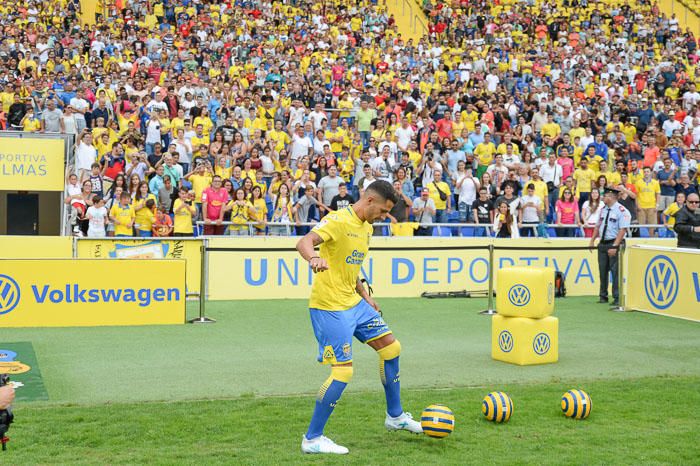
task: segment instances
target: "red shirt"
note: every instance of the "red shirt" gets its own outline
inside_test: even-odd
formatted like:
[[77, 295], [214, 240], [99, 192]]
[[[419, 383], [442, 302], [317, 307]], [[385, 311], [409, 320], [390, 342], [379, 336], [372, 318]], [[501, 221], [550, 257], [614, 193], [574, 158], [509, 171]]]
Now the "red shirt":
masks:
[[210, 187], [203, 191], [202, 196], [202, 204], [207, 204], [206, 211], [203, 212], [205, 219], [212, 220], [218, 220], [221, 212], [221, 210], [228, 200], [228, 194], [226, 190], [221, 188], [215, 190]]
[[441, 119], [436, 122], [436, 128], [439, 135], [441, 139], [452, 136], [452, 130], [453, 122], [444, 118]]

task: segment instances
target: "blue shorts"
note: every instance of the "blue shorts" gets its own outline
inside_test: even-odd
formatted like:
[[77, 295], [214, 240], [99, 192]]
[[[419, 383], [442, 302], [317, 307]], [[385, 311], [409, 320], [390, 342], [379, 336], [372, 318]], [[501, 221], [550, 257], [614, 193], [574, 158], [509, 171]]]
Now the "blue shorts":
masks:
[[348, 363], [352, 361], [352, 337], [357, 338], [360, 342], [365, 343], [378, 339], [385, 335], [392, 333], [378, 312], [363, 299], [354, 307], [345, 311], [329, 311], [310, 308], [310, 315], [313, 329], [318, 342], [319, 353], [318, 361], [324, 364]]

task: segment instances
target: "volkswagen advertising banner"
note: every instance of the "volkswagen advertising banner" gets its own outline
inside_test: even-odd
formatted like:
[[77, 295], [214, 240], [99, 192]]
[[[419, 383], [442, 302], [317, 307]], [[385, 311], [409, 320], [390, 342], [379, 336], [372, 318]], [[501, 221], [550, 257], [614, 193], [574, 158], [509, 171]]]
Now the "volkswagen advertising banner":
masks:
[[625, 285], [626, 308], [636, 310], [700, 322], [700, 268], [698, 264], [700, 260], [700, 250], [644, 246], [631, 246], [626, 253], [627, 260]]
[[0, 327], [43, 327], [125, 325], [182, 324], [185, 320], [185, 261], [180, 259], [170, 260], [149, 260], [47, 259], [11, 260], [0, 260]]

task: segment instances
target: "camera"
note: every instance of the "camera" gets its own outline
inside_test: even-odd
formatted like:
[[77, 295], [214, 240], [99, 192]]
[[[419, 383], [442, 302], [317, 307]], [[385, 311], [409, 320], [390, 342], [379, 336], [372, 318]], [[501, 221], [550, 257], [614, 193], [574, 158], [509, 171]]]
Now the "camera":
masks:
[[[6, 435], [10, 425], [14, 421], [14, 416], [10, 407], [6, 408], [7, 409], [0, 410], [0, 442], [2, 445], [2, 451], [6, 450], [6, 444], [9, 439]], [[5, 374], [0, 374], [0, 388], [10, 383], [9, 375]]]

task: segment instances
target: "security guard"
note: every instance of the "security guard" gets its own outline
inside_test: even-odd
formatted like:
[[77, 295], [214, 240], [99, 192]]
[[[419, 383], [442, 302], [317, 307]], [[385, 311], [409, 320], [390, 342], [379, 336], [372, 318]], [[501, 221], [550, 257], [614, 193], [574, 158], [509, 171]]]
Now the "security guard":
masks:
[[605, 188], [603, 201], [605, 205], [601, 210], [599, 219], [591, 238], [589, 247], [592, 251], [595, 244], [595, 238], [601, 238], [598, 247], [598, 258], [600, 282], [599, 303], [608, 303], [608, 277], [611, 272], [612, 280], [613, 306], [619, 305], [618, 262], [618, 248], [623, 241], [631, 222], [631, 214], [618, 200], [619, 191], [612, 188]]

